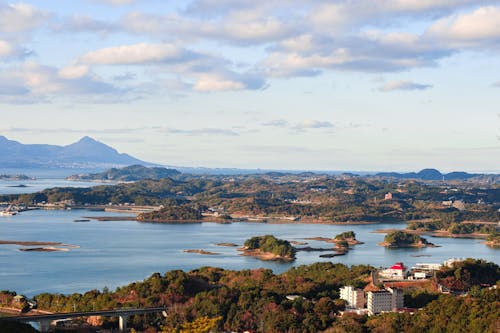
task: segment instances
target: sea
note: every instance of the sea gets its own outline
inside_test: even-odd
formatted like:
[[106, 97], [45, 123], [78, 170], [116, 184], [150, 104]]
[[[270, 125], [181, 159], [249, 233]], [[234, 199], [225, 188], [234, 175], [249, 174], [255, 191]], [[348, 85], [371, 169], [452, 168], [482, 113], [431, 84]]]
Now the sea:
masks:
[[[33, 252], [20, 251], [21, 248], [37, 246], [0, 245], [0, 290], [10, 290], [30, 297], [44, 292], [70, 294], [105, 288], [113, 290], [117, 287], [142, 280], [156, 272], [164, 273], [171, 270], [191, 270], [206, 266], [235, 270], [265, 268], [279, 274], [295, 266], [327, 261], [349, 265], [367, 264], [377, 267], [388, 267], [399, 261], [410, 267], [418, 263], [441, 263], [450, 258], [480, 258], [500, 264], [500, 250], [488, 247], [477, 239], [427, 238], [440, 247], [417, 249], [388, 249], [378, 245], [384, 239], [384, 234], [373, 232], [379, 229], [405, 228], [406, 222], [363, 225], [283, 224], [237, 222], [226, 224], [211, 223], [177, 224], [142, 223], [125, 220], [102, 222], [91, 218], [105, 216], [125, 216], [121, 213], [83, 210], [32, 210], [9, 217], [0, 216], [0, 240], [58, 242], [73, 245], [63, 252]], [[346, 255], [332, 258], [319, 258], [324, 252], [298, 252], [296, 261], [288, 263], [267, 262], [251, 257], [241, 256], [236, 247], [217, 246], [217, 243], [234, 243], [240, 246], [250, 237], [267, 234], [291, 241], [308, 242], [307, 246], [327, 248], [333, 244], [306, 239], [316, 237], [333, 237], [337, 234], [349, 230], [354, 231], [358, 239], [365, 243], [354, 246]], [[44, 178], [32, 183], [31, 189], [58, 186], [91, 186], [91, 183], [70, 183], [62, 179]], [[0, 181], [0, 188], [3, 193], [15, 193], [19, 188], [8, 187]], [[218, 253], [211, 255], [183, 252], [198, 249]], [[88, 218], [90, 222], [73, 222]]]

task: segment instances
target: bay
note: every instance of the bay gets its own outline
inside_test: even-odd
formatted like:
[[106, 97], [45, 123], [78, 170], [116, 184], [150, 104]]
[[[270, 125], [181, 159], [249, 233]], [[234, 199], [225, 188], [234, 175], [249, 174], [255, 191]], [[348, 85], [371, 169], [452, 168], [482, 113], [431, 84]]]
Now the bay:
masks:
[[34, 193], [48, 188], [59, 187], [64, 187], [85, 188], [100, 185], [112, 185], [112, 183], [81, 181], [73, 181], [62, 179], [50, 179], [44, 178], [42, 179], [16, 180], [0, 180], [0, 194], [15, 194]]
[[[359, 264], [368, 264], [378, 267], [387, 267], [400, 260], [410, 267], [418, 262], [440, 263], [452, 257], [465, 257], [480, 258], [500, 264], [498, 249], [489, 248], [476, 239], [427, 238], [441, 247], [418, 249], [387, 249], [376, 244], [383, 240], [384, 234], [372, 233], [376, 229], [404, 228], [406, 223], [391, 223], [368, 225], [271, 224], [257, 223], [238, 223], [224, 224], [210, 223], [188, 224], [161, 224], [126, 221], [100, 222], [96, 221], [77, 223], [72, 221], [87, 216], [121, 216], [117, 213], [80, 210], [64, 210], [54, 211], [37, 210], [24, 212], [16, 216], [0, 218], [0, 240], [60, 242], [80, 246], [67, 252], [19, 252], [20, 245], [0, 245], [0, 290], [11, 290], [30, 296], [45, 292], [69, 294], [107, 287], [111, 289], [148, 277], [153, 273], [179, 269], [187, 271], [204, 266], [212, 266], [235, 270], [261, 268], [270, 268], [276, 273], [284, 272], [294, 266], [326, 261], [350, 265]], [[292, 263], [264, 262], [252, 257], [240, 256], [234, 247], [222, 247], [215, 244], [226, 242], [242, 245], [244, 241], [252, 236], [270, 234], [283, 239], [299, 241], [312, 237], [330, 237], [347, 230], [355, 231], [359, 240], [366, 243], [355, 246], [347, 255], [331, 258], [319, 258], [319, 252], [298, 252], [296, 261]], [[187, 249], [199, 249], [220, 253], [219, 255], [204, 255], [183, 252]], [[307, 240], [310, 247], [331, 247], [329, 243]]]

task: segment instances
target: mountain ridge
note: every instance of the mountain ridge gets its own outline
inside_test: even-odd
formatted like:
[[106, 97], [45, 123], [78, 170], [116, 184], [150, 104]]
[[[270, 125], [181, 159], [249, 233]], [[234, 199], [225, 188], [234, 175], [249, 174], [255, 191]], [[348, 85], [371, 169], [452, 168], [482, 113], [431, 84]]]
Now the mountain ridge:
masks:
[[24, 144], [0, 135], [0, 155], [2, 158], [0, 161], [0, 167], [7, 168], [38, 167], [82, 168], [87, 167], [101, 167], [124, 166], [136, 164], [149, 165], [153, 164], [145, 162], [125, 153], [120, 153], [115, 149], [86, 135], [76, 142], [64, 146], [45, 144]]

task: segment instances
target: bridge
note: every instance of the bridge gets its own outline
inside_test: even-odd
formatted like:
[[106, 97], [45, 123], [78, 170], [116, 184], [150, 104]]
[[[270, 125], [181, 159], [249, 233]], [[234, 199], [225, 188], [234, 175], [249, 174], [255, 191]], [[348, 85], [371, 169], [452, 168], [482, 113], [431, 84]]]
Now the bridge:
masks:
[[26, 323], [38, 323], [40, 327], [40, 332], [46, 332], [49, 330], [51, 322], [55, 320], [94, 316], [119, 317], [119, 328], [120, 332], [125, 332], [127, 329], [127, 325], [126, 321], [129, 316], [142, 314], [155, 313], [161, 313], [166, 317], [167, 315], [166, 308], [162, 307], [155, 308], [132, 308], [108, 310], [87, 312], [78, 312], [60, 313], [37, 315], [16, 316], [4, 317], [1, 319], [5, 320], [16, 321]]

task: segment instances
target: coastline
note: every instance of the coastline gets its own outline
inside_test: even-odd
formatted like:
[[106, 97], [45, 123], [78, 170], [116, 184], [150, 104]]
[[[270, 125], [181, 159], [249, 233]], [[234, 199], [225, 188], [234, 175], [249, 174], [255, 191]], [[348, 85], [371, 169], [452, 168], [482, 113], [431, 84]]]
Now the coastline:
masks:
[[380, 242], [376, 244], [387, 248], [395, 249], [398, 248], [427, 248], [427, 247], [431, 248], [436, 247], [441, 247], [438, 245], [436, 245], [432, 243], [422, 244], [424, 243], [410, 244], [393, 244], [385, 242]]
[[[25, 247], [18, 248], [19, 251], [28, 252], [68, 252], [72, 249], [80, 248], [80, 246], [71, 244], [67, 244], [59, 242], [28, 241], [6, 240], [0, 240], [0, 245], [19, 245]], [[37, 246], [35, 247], [26, 247], [28, 246]]]
[[257, 249], [251, 250], [245, 247], [242, 247], [237, 249], [238, 251], [243, 252], [239, 255], [244, 256], [251, 256], [263, 261], [272, 261], [291, 262], [295, 260], [295, 258], [289, 257], [280, 256], [270, 252], [263, 252], [259, 249]]
[[410, 234], [423, 235], [438, 238], [458, 238], [479, 239], [487, 239], [488, 234], [481, 233], [459, 234], [454, 234], [446, 230], [426, 231], [422, 230], [402, 229], [379, 229], [371, 232], [376, 233], [385, 234], [396, 231], [402, 231]]

